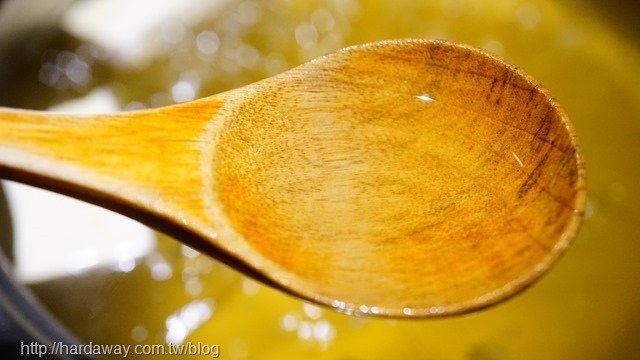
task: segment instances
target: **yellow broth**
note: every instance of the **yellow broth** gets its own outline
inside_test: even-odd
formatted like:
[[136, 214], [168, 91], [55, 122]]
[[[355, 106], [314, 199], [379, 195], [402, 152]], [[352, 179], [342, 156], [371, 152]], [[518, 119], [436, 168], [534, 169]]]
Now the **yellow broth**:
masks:
[[[37, 284], [32, 287], [52, 312], [83, 340], [103, 344], [164, 344], [169, 340], [219, 345], [222, 359], [593, 359], [638, 357], [640, 345], [635, 339], [640, 331], [640, 249], [638, 241], [639, 196], [632, 186], [640, 182], [640, 169], [636, 166], [640, 134], [640, 56], [637, 39], [630, 40], [617, 33], [606, 18], [578, 4], [544, 0], [514, 1], [299, 1], [232, 2], [221, 16], [188, 31], [186, 38], [174, 50], [145, 69], [124, 71], [104, 64], [89, 88], [106, 82], [115, 89], [124, 107], [161, 106], [172, 102], [169, 89], [181, 74], [196, 74], [201, 81], [198, 96], [226, 90], [268, 76], [322, 54], [347, 45], [381, 39], [411, 37], [443, 38], [482, 47], [497, 53], [538, 79], [559, 101], [574, 122], [588, 166], [589, 203], [583, 228], [572, 249], [544, 279], [511, 301], [480, 312], [454, 318], [420, 321], [356, 318], [306, 304], [297, 299], [261, 285], [159, 234], [157, 251], [147, 256], [130, 272], [101, 271]], [[200, 53], [193, 41], [204, 31], [214, 31], [221, 42], [212, 56]], [[249, 6], [260, 15], [244, 22], [241, 7]], [[188, 336], [175, 325], [187, 323]], [[72, 96], [58, 91], [57, 97]]]

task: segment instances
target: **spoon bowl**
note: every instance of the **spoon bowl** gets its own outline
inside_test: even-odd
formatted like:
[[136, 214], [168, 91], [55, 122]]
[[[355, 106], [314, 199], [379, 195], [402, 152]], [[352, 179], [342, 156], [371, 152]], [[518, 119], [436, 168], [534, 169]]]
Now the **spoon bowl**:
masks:
[[585, 202], [584, 169], [570, 122], [554, 100], [531, 78], [497, 58], [471, 47], [439, 41], [393, 40], [350, 47], [246, 87], [191, 102], [163, 108], [110, 115], [76, 116], [7, 109], [0, 110], [0, 176], [68, 194], [106, 207], [142, 221], [266, 283], [303, 298], [349, 313], [403, 317], [443, 316], [471, 311], [505, 300], [539, 279], [569, 246], [580, 225]]

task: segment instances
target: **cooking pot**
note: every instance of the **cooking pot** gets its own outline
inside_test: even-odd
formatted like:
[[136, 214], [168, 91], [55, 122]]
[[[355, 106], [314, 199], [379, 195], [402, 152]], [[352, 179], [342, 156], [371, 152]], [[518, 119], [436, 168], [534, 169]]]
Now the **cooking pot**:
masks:
[[[573, 0], [481, 1], [445, 0], [431, 2], [413, 1], [236, 1], [228, 0], [197, 15], [181, 15], [161, 22], [141, 52], [135, 43], [113, 42], [118, 36], [109, 32], [107, 11], [89, 24], [77, 18], [82, 9], [67, 1], [55, 17], [65, 30], [33, 31], [41, 26], [27, 26], [30, 41], [0, 35], [6, 65], [13, 67], [3, 72], [0, 105], [46, 108], [73, 98], [86, 98], [98, 89], [122, 109], [159, 106], [238, 87], [346, 45], [386, 38], [413, 37], [445, 38], [481, 47], [500, 55], [535, 77], [556, 97], [574, 123], [587, 164], [589, 201], [583, 228], [570, 251], [547, 276], [520, 295], [498, 306], [465, 316], [435, 320], [411, 321], [355, 318], [319, 308], [260, 285], [160, 234], [146, 254], [122, 262], [93, 267], [88, 272], [26, 284], [14, 281], [10, 262], [3, 263], [3, 307], [24, 330], [5, 341], [19, 341], [28, 336], [38, 342], [155, 344], [180, 343], [220, 344], [220, 358], [279, 359], [503, 359], [632, 358], [640, 353], [640, 343], [635, 340], [640, 329], [640, 259], [638, 193], [633, 190], [640, 180], [635, 158], [640, 149], [640, 94], [636, 88], [640, 75], [638, 1], [615, 3]], [[46, 63], [56, 65], [57, 56], [65, 51], [90, 65], [90, 79], [76, 83], [47, 71]], [[0, 3], [0, 16], [8, 3], [19, 9], [22, 0]], [[127, 23], [124, 9], [114, 19], [122, 26]], [[4, 210], [2, 229], [7, 229], [10, 218]], [[38, 19], [37, 25], [57, 22]], [[9, 231], [0, 233], [11, 241]]]
[[[31, 346], [36, 343], [46, 345], [56, 342], [67, 345], [82, 344], [80, 340], [70, 333], [41, 303], [35, 294], [16, 280], [13, 268], [13, 231], [11, 214], [2, 184], [0, 182], [0, 343], [4, 353], [21, 355], [21, 345]], [[5, 78], [6, 72], [10, 71], [12, 60], [8, 54], [17, 43], [28, 37], [47, 32], [56, 27], [59, 17], [72, 1], [8, 1], [0, 0], [0, 78]], [[60, 355], [51, 358], [69, 359], [73, 358], [80, 359], [87, 357]]]

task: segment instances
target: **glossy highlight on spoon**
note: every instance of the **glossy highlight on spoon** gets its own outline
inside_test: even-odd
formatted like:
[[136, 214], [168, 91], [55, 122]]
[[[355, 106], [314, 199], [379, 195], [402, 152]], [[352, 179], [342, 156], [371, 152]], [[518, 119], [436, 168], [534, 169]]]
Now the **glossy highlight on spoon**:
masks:
[[107, 116], [76, 117], [5, 109], [0, 112], [0, 175], [82, 198], [136, 218], [264, 282], [298, 296], [349, 314], [407, 317], [429, 317], [463, 313], [491, 305], [512, 296], [540, 277], [568, 247], [580, 224], [585, 197], [584, 170], [571, 125], [562, 110], [537, 83], [521, 71], [480, 50], [441, 41], [415, 40], [391, 40], [346, 48], [276, 76], [232, 91], [175, 106]]

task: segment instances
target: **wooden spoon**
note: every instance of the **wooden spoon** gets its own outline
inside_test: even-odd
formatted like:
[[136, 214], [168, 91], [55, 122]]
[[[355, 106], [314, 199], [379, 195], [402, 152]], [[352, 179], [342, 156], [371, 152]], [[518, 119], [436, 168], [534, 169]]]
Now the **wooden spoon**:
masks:
[[187, 103], [162, 108], [111, 115], [76, 116], [7, 109], [0, 110], [0, 176], [80, 198], [122, 213], [160, 230], [264, 282], [298, 296], [349, 313], [415, 317], [451, 315], [485, 307], [512, 296], [541, 276], [569, 245], [579, 227], [585, 202], [584, 169], [570, 122], [553, 99], [531, 78], [500, 60], [477, 49], [440, 41], [396, 40], [349, 47], [276, 76], [239, 89]]

